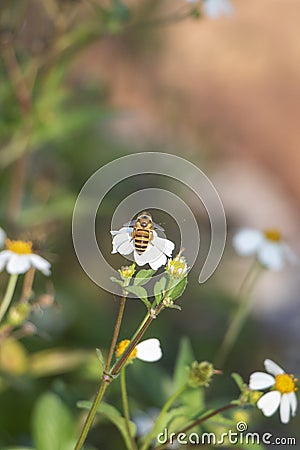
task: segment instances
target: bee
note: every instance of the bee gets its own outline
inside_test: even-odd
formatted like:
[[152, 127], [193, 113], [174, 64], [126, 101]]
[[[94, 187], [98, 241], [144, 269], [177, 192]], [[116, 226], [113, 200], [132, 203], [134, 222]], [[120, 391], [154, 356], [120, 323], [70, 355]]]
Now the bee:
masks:
[[134, 247], [138, 255], [142, 255], [148, 247], [148, 245], [152, 243], [154, 237], [153, 232], [154, 228], [161, 231], [164, 231], [164, 229], [158, 225], [153, 222], [151, 214], [147, 211], [143, 211], [142, 213], [138, 215], [137, 219], [124, 225], [126, 226], [133, 227], [133, 230], [131, 234], [132, 239], [134, 243]]

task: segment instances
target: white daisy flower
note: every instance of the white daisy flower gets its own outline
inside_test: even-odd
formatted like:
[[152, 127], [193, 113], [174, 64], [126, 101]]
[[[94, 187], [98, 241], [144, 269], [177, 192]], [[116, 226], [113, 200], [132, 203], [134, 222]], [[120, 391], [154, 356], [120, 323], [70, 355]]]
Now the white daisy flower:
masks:
[[264, 362], [265, 368], [268, 373], [262, 372], [256, 372], [250, 375], [249, 388], [252, 390], [262, 390], [273, 387], [271, 391], [263, 395], [257, 402], [257, 407], [262, 411], [264, 415], [268, 417], [274, 414], [280, 406], [280, 418], [282, 423], [288, 423], [291, 416], [295, 416], [297, 407], [297, 398], [295, 392], [297, 389], [296, 385], [297, 379], [294, 375], [285, 373], [284, 370], [271, 360], [267, 358]]
[[0, 248], [3, 248], [5, 244], [5, 241], [7, 236], [5, 231], [0, 227]]
[[[171, 257], [175, 244], [171, 241], [167, 239], [159, 237], [153, 228], [162, 229], [157, 225], [153, 223], [152, 229], [148, 228], [150, 221], [152, 225], [152, 219], [150, 213], [145, 212], [138, 216], [137, 221], [132, 222], [126, 226], [117, 231], [111, 231], [113, 238], [113, 248], [112, 253], [119, 253], [125, 256], [131, 254], [133, 251], [134, 260], [138, 266], [143, 266], [148, 263], [153, 270], [156, 270], [167, 263], [167, 257]], [[141, 234], [144, 233], [146, 237], [135, 238], [134, 225], [138, 220], [140, 224]]]
[[244, 256], [255, 255], [260, 263], [267, 268], [271, 270], [277, 271], [281, 270], [286, 262], [296, 263], [297, 257], [283, 240], [280, 231], [273, 229], [267, 229], [263, 231], [250, 228], [244, 228], [237, 232], [233, 239], [233, 247], [239, 255]]
[[32, 267], [33, 267], [40, 271], [45, 275], [50, 275], [50, 270], [51, 264], [47, 260], [36, 254], [32, 252], [32, 242], [28, 241], [6, 239], [5, 244], [7, 249], [0, 252], [0, 272], [5, 268], [9, 274], [22, 274], [28, 271]]
[[228, 0], [205, 0], [203, 8], [205, 15], [211, 18], [216, 18], [223, 15], [226, 16], [230, 16], [233, 14], [234, 10], [232, 5], [230, 1]]
[[[159, 360], [162, 356], [162, 352], [159, 340], [155, 338], [151, 338], [137, 344], [137, 345], [131, 353], [127, 361], [137, 358], [143, 361], [150, 362], [154, 362]], [[127, 340], [122, 340], [118, 345], [116, 351], [116, 355], [118, 359], [121, 356], [131, 341]]]
[[168, 260], [168, 263], [166, 267], [166, 272], [171, 276], [175, 278], [183, 278], [187, 273], [188, 267], [185, 259], [182, 255], [181, 257], [182, 250], [175, 258], [171, 259]]

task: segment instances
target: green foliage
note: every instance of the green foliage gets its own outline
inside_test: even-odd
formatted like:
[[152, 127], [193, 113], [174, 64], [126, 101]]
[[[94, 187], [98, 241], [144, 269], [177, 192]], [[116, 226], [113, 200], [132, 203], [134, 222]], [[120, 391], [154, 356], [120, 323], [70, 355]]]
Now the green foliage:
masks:
[[173, 301], [180, 297], [182, 295], [186, 288], [187, 284], [187, 277], [184, 277], [183, 279], [176, 283], [177, 284], [168, 291], [168, 295]]
[[[127, 448], [130, 448], [130, 441], [126, 429], [125, 420], [119, 411], [113, 406], [109, 404], [102, 402], [98, 407], [98, 413], [101, 413], [105, 418], [113, 423], [117, 428], [120, 432], [126, 444]], [[91, 405], [91, 402], [85, 401], [81, 401], [77, 403], [79, 408], [90, 409]], [[130, 426], [131, 436], [135, 436], [136, 431], [136, 427], [134, 423], [130, 421]]]
[[141, 286], [147, 283], [155, 272], [157, 271], [150, 269], [147, 270], [143, 269], [141, 270], [139, 270], [134, 279], [134, 285], [137, 286]]
[[134, 285], [135, 286], [130, 286], [126, 287], [126, 290], [131, 293], [135, 295], [137, 297], [144, 303], [148, 310], [151, 308], [151, 304], [148, 299], [147, 297], [148, 295], [146, 289], [141, 286], [137, 285], [136, 286]]
[[36, 450], [72, 450], [75, 442], [75, 424], [69, 411], [58, 396], [51, 393], [46, 393], [41, 396], [34, 407], [32, 422], [33, 438]]
[[155, 284], [154, 286], [154, 290], [155, 302], [157, 306], [161, 301], [164, 295], [164, 294], [166, 287], [167, 282], [167, 278], [166, 276], [162, 276]]

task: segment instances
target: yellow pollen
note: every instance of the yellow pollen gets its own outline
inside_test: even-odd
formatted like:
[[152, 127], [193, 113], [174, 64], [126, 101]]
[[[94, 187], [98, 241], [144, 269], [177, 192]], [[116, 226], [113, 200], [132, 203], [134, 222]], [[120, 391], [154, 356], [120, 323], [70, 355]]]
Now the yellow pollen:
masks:
[[283, 373], [285, 374], [279, 374], [275, 376], [275, 380], [276, 380], [274, 388], [283, 394], [288, 393], [290, 393], [297, 390], [297, 388], [295, 385], [296, 381], [297, 383], [297, 378], [296, 378], [291, 374], [292, 375], [287, 374]]
[[9, 250], [15, 253], [20, 254], [31, 254], [32, 252], [32, 242], [30, 241], [14, 240], [6, 239], [5, 243], [6, 245], [7, 250]]
[[[116, 357], [119, 358], [123, 353], [128, 346], [130, 342], [130, 340], [122, 340], [118, 345], [116, 349]], [[138, 349], [134, 348], [129, 357], [128, 360], [129, 361], [136, 358], [137, 354], [137, 350]]]
[[265, 230], [264, 231], [264, 236], [265, 236], [267, 240], [274, 242], [279, 242], [282, 240], [282, 236], [280, 231], [276, 229], [267, 229]]

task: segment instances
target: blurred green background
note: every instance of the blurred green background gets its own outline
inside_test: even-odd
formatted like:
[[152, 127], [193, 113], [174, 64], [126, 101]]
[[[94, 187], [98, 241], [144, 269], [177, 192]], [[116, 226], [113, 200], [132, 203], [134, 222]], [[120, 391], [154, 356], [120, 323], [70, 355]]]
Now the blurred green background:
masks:
[[[297, 117], [299, 113], [298, 21], [300, 6], [295, 2], [283, 0], [271, 3], [234, 1], [234, 16], [211, 20], [183, 1], [2, 0], [0, 8], [1, 65], [0, 70], [0, 109], [1, 225], [10, 236], [33, 240], [42, 255], [52, 262], [52, 274], [50, 281], [38, 273], [34, 287], [35, 304], [29, 320], [36, 326], [36, 333], [1, 346], [0, 415], [0, 448], [11, 446], [32, 446], [32, 420], [38, 399], [47, 392], [54, 392], [61, 398], [72, 416], [79, 418], [76, 401], [92, 398], [99, 378], [95, 347], [107, 350], [117, 309], [117, 300], [96, 286], [85, 274], [77, 261], [71, 238], [71, 217], [76, 198], [85, 181], [101, 166], [121, 156], [142, 151], [166, 152], [182, 156], [199, 166], [213, 181], [225, 206], [229, 236], [225, 254], [217, 271], [207, 283], [199, 285], [197, 279], [202, 259], [190, 273], [188, 287], [180, 301], [182, 311], [167, 311], [155, 321], [147, 336], [158, 336], [165, 356], [158, 366], [138, 362], [129, 369], [133, 382], [128, 392], [133, 398], [133, 409], [140, 410], [162, 406], [182, 336], [189, 336], [197, 359], [213, 360], [235, 307], [235, 295], [250, 263], [234, 255], [230, 241], [233, 233], [239, 226], [280, 227], [296, 252], [299, 241], [299, 138]], [[207, 394], [212, 404], [221, 404], [237, 396], [237, 389], [229, 376], [232, 371], [238, 372], [247, 380], [251, 372], [263, 369], [263, 361], [267, 356], [296, 374], [300, 374], [299, 337], [299, 284], [296, 268], [288, 268], [283, 272], [266, 274], [255, 290], [253, 311], [223, 369], [225, 376], [216, 379]], [[178, 194], [192, 209], [199, 223], [203, 241], [202, 254], [209, 246], [209, 224], [203, 208], [189, 191], [160, 177], [148, 176], [128, 181], [112, 190], [99, 213], [97, 236], [109, 262], [116, 268], [125, 263], [123, 257], [111, 256], [110, 219], [118, 203], [129, 194], [143, 187], [165, 187]], [[272, 432], [278, 436], [295, 435], [299, 427], [298, 417], [287, 426], [281, 425], [277, 416], [269, 420], [253, 409], [250, 429]], [[122, 442], [110, 425], [101, 423], [90, 435], [89, 443], [99, 449], [123, 448]], [[121, 336], [129, 338], [144, 313], [144, 305], [131, 300], [128, 304]], [[157, 210], [154, 220], [166, 229], [168, 237], [176, 241], [179, 232], [169, 216]], [[110, 403], [120, 404], [117, 382], [108, 395]], [[8, 280], [4, 272], [0, 279], [3, 292]]]

